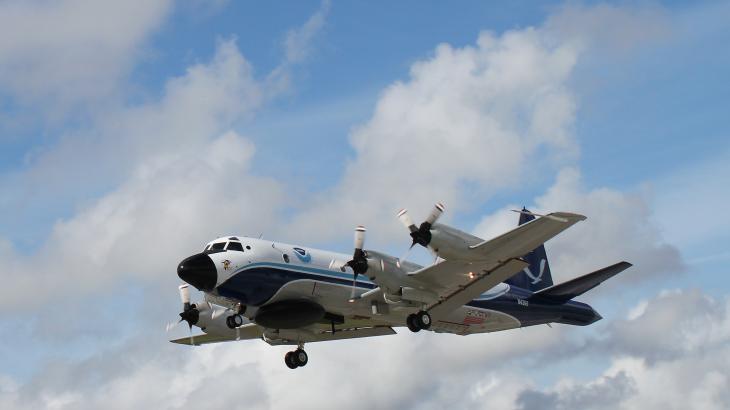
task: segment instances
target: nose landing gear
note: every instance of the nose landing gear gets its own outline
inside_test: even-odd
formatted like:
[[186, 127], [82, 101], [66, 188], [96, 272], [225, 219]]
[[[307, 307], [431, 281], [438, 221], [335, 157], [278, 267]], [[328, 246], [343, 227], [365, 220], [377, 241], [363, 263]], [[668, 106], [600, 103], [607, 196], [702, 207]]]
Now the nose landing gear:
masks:
[[231, 329], [235, 329], [243, 325], [244, 321], [243, 316], [242, 316], [246, 309], [246, 306], [239, 303], [234, 310], [236, 314], [228, 316], [226, 319], [226, 325]]
[[226, 320], [226, 324], [230, 329], [234, 329], [243, 325], [243, 318], [241, 315], [235, 314], [237, 315], [232, 315], [227, 317]]
[[305, 366], [308, 362], [308, 356], [304, 349], [302, 344], [296, 350], [292, 351], [286, 353], [284, 361], [287, 366], [292, 369]]

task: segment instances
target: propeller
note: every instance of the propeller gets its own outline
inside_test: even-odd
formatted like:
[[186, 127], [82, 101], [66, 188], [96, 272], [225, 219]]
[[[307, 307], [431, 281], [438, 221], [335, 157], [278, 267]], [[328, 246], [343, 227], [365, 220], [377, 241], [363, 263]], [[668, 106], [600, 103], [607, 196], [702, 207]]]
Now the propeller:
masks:
[[445, 209], [444, 205], [440, 203], [436, 203], [426, 219], [417, 227], [413, 222], [408, 213], [407, 209], [402, 209], [398, 214], [398, 218], [404, 226], [408, 229], [413, 240], [411, 247], [412, 249], [417, 243], [427, 248], [432, 238], [430, 229], [443, 213]]
[[353, 271], [353, 282], [350, 301], [354, 301], [355, 295], [356, 282], [358, 275], [365, 274], [368, 268], [368, 264], [365, 251], [363, 249], [366, 229], [362, 226], [357, 226], [354, 235], [354, 252], [353, 257], [350, 261], [346, 262], [345, 266], [349, 266]]
[[179, 286], [180, 299], [183, 305], [183, 312], [179, 313], [180, 320], [174, 323], [167, 323], [166, 329], [168, 332], [184, 321], [188, 323], [189, 327], [191, 344], [193, 344], [192, 326], [197, 323], [200, 317], [200, 312], [195, 304], [190, 304], [190, 293], [188, 284], [183, 284]]

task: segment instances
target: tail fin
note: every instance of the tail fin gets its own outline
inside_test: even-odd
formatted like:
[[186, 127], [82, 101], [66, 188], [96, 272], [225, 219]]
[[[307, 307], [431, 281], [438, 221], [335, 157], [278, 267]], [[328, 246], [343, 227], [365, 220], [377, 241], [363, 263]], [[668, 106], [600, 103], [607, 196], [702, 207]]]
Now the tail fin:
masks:
[[[551, 273], [549, 264], [544, 245], [540, 245], [522, 258], [530, 265], [506, 281], [507, 284], [536, 292], [549, 287], [553, 285]], [[535, 216], [529, 213], [527, 209], [523, 207], [524, 212], [520, 214], [518, 226], [524, 224], [535, 219]]]
[[579, 277], [541, 291], [536, 293], [533, 297], [537, 297], [547, 299], [554, 302], [563, 303], [592, 289], [604, 281], [632, 266], [632, 264], [624, 261]]

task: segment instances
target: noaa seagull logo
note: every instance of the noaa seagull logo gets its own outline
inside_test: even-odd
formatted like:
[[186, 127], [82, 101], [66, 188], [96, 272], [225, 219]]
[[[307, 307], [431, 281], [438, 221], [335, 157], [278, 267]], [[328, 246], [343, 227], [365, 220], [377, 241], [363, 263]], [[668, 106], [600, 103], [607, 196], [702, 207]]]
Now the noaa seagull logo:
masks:
[[294, 253], [301, 262], [308, 263], [311, 261], [311, 254], [307, 253], [307, 251], [306, 250], [301, 248], [295, 247], [294, 249], [293, 247]]
[[524, 268], [523, 270], [527, 276], [531, 279], [532, 279], [532, 284], [535, 284], [541, 281], [542, 281], [542, 277], [545, 269], [546, 264], [546, 260], [541, 258], [540, 263], [539, 270], [539, 274], [536, 276], [533, 275], [529, 267]]

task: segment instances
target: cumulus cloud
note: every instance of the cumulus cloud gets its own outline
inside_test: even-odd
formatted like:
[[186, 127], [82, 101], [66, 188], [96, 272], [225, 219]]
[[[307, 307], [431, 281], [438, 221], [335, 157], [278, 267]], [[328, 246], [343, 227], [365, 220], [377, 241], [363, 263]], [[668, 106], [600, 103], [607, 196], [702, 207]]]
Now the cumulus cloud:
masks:
[[[270, 347], [260, 340], [195, 348], [167, 345], [143, 335], [119, 347], [105, 349], [98, 354], [79, 362], [62, 361], [50, 366], [26, 384], [19, 385], [11, 379], [0, 379], [0, 403], [15, 408], [34, 408], [54, 403], [60, 408], [94, 408], [105, 402], [114, 408], [127, 408], [145, 403], [161, 408], [187, 407], [195, 403], [226, 406], [245, 395], [253, 408], [327, 408], [344, 403], [353, 408], [388, 408], [399, 407], [430, 409], [443, 407], [521, 409], [619, 408], [634, 409], [659, 408], [725, 408], [730, 402], [726, 387], [729, 379], [730, 300], [711, 298], [696, 291], [670, 291], [649, 299], [644, 313], [631, 320], [618, 319], [608, 324], [604, 342], [592, 340], [599, 348], [576, 351], [587, 360], [610, 358], [608, 366], [595, 377], [582, 380], [568, 373], [559, 374], [548, 386], [541, 386], [534, 376], [536, 366], [558, 366], [570, 357], [550, 354], [572, 343], [568, 335], [582, 330], [569, 326], [540, 327], [469, 337], [407, 333], [368, 340], [357, 340], [307, 345], [311, 360], [307, 367], [292, 372], [283, 365], [282, 357], [287, 347]], [[671, 340], [657, 349], [671, 353], [670, 343], [678, 344], [683, 353], [653, 355], [644, 343], [638, 349], [636, 340], [656, 338], [657, 332]], [[657, 315], [669, 317], [656, 326]], [[699, 306], [691, 309], [672, 308], [693, 305]], [[626, 332], [636, 333], [627, 339]], [[232, 385], [230, 379], [242, 381]], [[307, 389], [300, 388], [304, 379]]]
[[[355, 153], [338, 185], [318, 198], [311, 209], [305, 210], [295, 223], [304, 232], [318, 232], [317, 239], [326, 238], [340, 231], [343, 224], [367, 223], [383, 235], [392, 234], [397, 227], [394, 216], [399, 207], [408, 206], [422, 213], [437, 199], [453, 204], [463, 204], [475, 199], [482, 201], [499, 189], [518, 181], [526, 163], [539, 148], [552, 149], [555, 155], [572, 155], [577, 150], [571, 130], [575, 109], [574, 96], [565, 84], [577, 59], [577, 50], [568, 45], [547, 41], [542, 30], [530, 28], [499, 35], [482, 32], [474, 45], [459, 47], [443, 44], [436, 48], [432, 57], [412, 64], [408, 80], [390, 85], [382, 94], [369, 121], [352, 131], [351, 140]], [[336, 226], [325, 223], [335, 214], [344, 216]]]
[[[36, 303], [48, 303], [48, 297], [71, 289], [78, 298], [86, 292], [120, 280], [134, 278], [144, 281], [158, 281], [171, 274], [170, 267], [174, 267], [182, 255], [190, 254], [202, 246], [204, 240], [232, 231], [256, 232], [273, 223], [278, 204], [282, 203], [282, 190], [275, 181], [250, 175], [248, 169], [254, 150], [251, 142], [231, 132], [210, 141], [205, 147], [194, 146], [161, 155], [139, 164], [133, 177], [117, 189], [71, 218], [57, 223], [45, 245], [37, 251], [32, 269], [19, 257], [6, 261], [3, 276], [14, 283], [2, 291], [2, 302], [11, 305], [20, 304], [30, 292], [36, 294]], [[43, 283], [47, 293], [39, 294], [38, 283]]]
[[6, 93], [24, 103], [35, 103], [53, 110], [62, 111], [78, 103], [95, 102], [117, 90], [120, 82], [128, 73], [139, 54], [145, 39], [158, 27], [171, 8], [171, 0], [141, 1], [94, 1], [65, 0], [56, 2], [34, 1], [8, 1], [0, 3], [0, 93]]
[[[32, 165], [24, 172], [5, 176], [1, 183], [8, 188], [0, 205], [15, 210], [44, 205], [53, 198], [86, 199], [86, 203], [73, 215], [57, 222], [44, 242], [33, 254], [34, 268], [30, 274], [23, 257], [9, 246], [2, 246], [3, 277], [12, 278], [13, 284], [2, 293], [6, 304], [12, 306], [22, 299], [20, 288], [26, 292], [40, 281], [48, 284], [35, 300], [39, 303], [46, 297], [59, 296], [59, 291], [74, 289], [80, 297], [87, 291], [103, 288], [125, 277], [155, 282], [185, 255], [200, 247], [203, 241], [231, 231], [255, 234], [272, 225], [283, 199], [283, 190], [277, 182], [248, 173], [254, 148], [250, 141], [230, 130], [236, 122], [249, 118], [271, 93], [264, 81], [257, 81], [250, 66], [232, 40], [219, 41], [212, 61], [190, 66], [184, 75], [168, 80], [161, 100], [98, 113], [94, 127], [63, 138], [60, 143], [30, 160]], [[175, 232], [183, 221], [186, 227], [185, 237], [160, 240], [160, 232]], [[97, 199], [85, 198], [96, 190], [108, 189], [109, 185], [116, 186]], [[79, 185], [68, 181], [85, 181]]]
[[543, 389], [529, 388], [520, 393], [516, 403], [523, 409], [540, 408], [557, 409], [580, 408], [600, 409], [607, 408], [639, 409], [656, 408], [684, 409], [689, 408], [716, 409], [726, 408], [730, 403], [727, 385], [730, 380], [730, 298], [714, 299], [695, 290], [679, 290], [662, 293], [647, 303], [642, 314], [632, 319], [614, 321], [609, 325], [605, 342], [597, 347], [593, 354], [612, 354], [612, 363], [597, 379], [585, 382], [564, 378], [551, 388]]
[[547, 410], [558, 409], [614, 409], [617, 403], [624, 397], [634, 392], [635, 388], [632, 380], [624, 372], [620, 372], [614, 376], [603, 376], [584, 385], [580, 384], [570, 384], [558, 387], [558, 392], [547, 392], [528, 390], [521, 392], [517, 400], [517, 408], [522, 410], [535, 409], [543, 409]]
[[[144, 304], [154, 303], [158, 308], [143, 312], [145, 329], [122, 346], [107, 346], [83, 360], [61, 359], [44, 365], [27, 384], [0, 375], [0, 407], [55, 408], [230, 406], [243, 400], [252, 408], [302, 407], [325, 408], [344, 403], [354, 408], [485, 408], [528, 408], [540, 398], [553, 408], [608, 407], [610, 403], [630, 403], [629, 408], [726, 403], [727, 367], [727, 302], [682, 296], [672, 301], [649, 300], [628, 319], [610, 324], [604, 338], [594, 342], [616, 358], [609, 369], [587, 384], [565, 378], [552, 387], [540, 387], [529, 363], [559, 364], [566, 356], [554, 353], [573, 347], [584, 357], [602, 353], [570, 341], [569, 335], [581, 330], [565, 326], [531, 328], [471, 337], [408, 333], [376, 339], [307, 345], [311, 360], [307, 367], [291, 372], [281, 363], [286, 348], [273, 348], [259, 341], [194, 348], [170, 345], [149, 323], [163, 323], [158, 293], [146, 295]], [[252, 176], [249, 168], [254, 148], [247, 138], [228, 130], [231, 123], [255, 110], [267, 92], [252, 76], [249, 67], [232, 42], [223, 42], [211, 63], [197, 65], [169, 83], [162, 101], [109, 114], [110, 130], [91, 153], [120, 152], [119, 183], [107, 193], [56, 224], [46, 245], [33, 258], [34, 272], [0, 241], [3, 276], [9, 283], [0, 294], [5, 304], [48, 302], [57, 293], [70, 293], [77, 297], [96, 289], [103, 299], [109, 283], [130, 278], [144, 284], [175, 278], [169, 270], [181, 256], [200, 248], [198, 241], [233, 229], [245, 233], [274, 224], [285, 188], [273, 180]], [[294, 220], [295, 234], [313, 240], [332, 237], [344, 224], [362, 222], [377, 226], [384, 236], [398, 228], [394, 215], [399, 206], [411, 206], [415, 217], [437, 198], [454, 205], [477, 197], [482, 199], [520, 179], [526, 163], [540, 151], [571, 158], [578, 152], [572, 127], [577, 102], [567, 84], [580, 53], [579, 46], [562, 42], [544, 27], [481, 35], [474, 46], [439, 46], [432, 57], [413, 65], [409, 78], [385, 89], [371, 119], [351, 134], [355, 155], [340, 183]], [[570, 275], [597, 267], [586, 265], [625, 257], [632, 246], [649, 253], [647, 257], [631, 252], [628, 258], [653, 274], [669, 266], [651, 263], [649, 256], [677, 258], [675, 249], [665, 245], [651, 222], [646, 197], [605, 189], [584, 189], [576, 170], [565, 170], [547, 193], [535, 200], [536, 210], [568, 209], [585, 213], [599, 224], [565, 239], [565, 246], [555, 243], [554, 264]], [[691, 346], [677, 352], [667, 345], [656, 355], [633, 334], [643, 330], [680, 333], [671, 341]], [[658, 313], [666, 303], [696, 303], [698, 310], [671, 310], [669, 319]], [[662, 397], [661, 385], [688, 392], [688, 398]], [[131, 148], [108, 140], [118, 138], [134, 141]], [[46, 279], [47, 289], [32, 287], [40, 278]], [[116, 160], [103, 154], [93, 165]], [[713, 329], [700, 333], [690, 322]], [[686, 381], [682, 371], [690, 368], [692, 379]], [[513, 227], [516, 216], [506, 212]], [[32, 291], [35, 301], [22, 297]]]
[[[569, 211], [584, 214], [589, 219], [576, 225], [546, 244], [554, 276], [560, 281], [580, 275], [622, 260], [626, 260], [636, 265], [624, 274], [608, 283], [676, 273], [683, 270], [684, 265], [678, 249], [665, 241], [651, 211], [651, 198], [642, 192], [623, 192], [608, 188], [586, 189], [582, 184], [580, 172], [574, 168], [565, 168], [559, 172], [555, 182], [542, 196], [536, 198], [531, 210], [535, 212]], [[475, 234], [485, 238], [491, 238], [515, 226], [515, 214], [507, 210], [517, 207], [508, 207], [484, 218], [476, 227]]]

